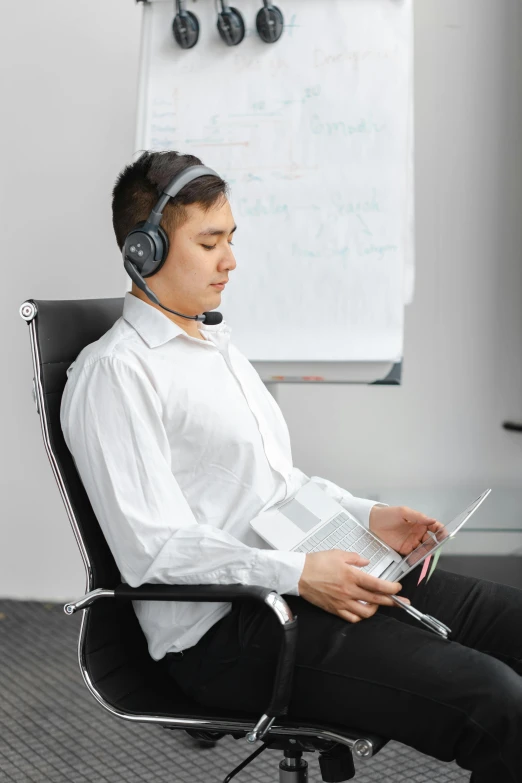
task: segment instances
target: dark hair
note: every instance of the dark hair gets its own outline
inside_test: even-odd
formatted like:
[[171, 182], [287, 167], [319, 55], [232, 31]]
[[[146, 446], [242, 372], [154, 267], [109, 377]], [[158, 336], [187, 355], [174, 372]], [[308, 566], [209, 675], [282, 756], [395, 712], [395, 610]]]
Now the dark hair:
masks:
[[[162, 189], [179, 173], [190, 166], [203, 164], [200, 159], [192, 155], [181, 155], [177, 152], [171, 150], [156, 152], [144, 151], [136, 161], [126, 166], [119, 174], [113, 189], [112, 198], [113, 225], [118, 245], [122, 249], [126, 236], [138, 222], [146, 220]], [[228, 185], [224, 180], [215, 176], [210, 175], [198, 178], [187, 184], [175, 198], [170, 200], [164, 209], [161, 224], [170, 237], [175, 229], [186, 221], [187, 215], [184, 205], [196, 204], [207, 210], [219, 200], [228, 196]]]

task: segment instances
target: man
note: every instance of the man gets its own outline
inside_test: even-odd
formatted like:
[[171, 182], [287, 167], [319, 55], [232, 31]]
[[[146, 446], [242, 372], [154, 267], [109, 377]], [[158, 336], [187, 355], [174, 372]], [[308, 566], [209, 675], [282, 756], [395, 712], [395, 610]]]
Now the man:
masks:
[[[166, 311], [134, 285], [125, 296], [123, 315], [101, 339], [85, 348], [69, 369], [61, 409], [61, 426], [94, 510], [124, 580], [134, 587], [146, 583], [238, 583], [264, 585], [282, 593], [299, 619], [299, 639], [290, 714], [374, 731], [472, 771], [474, 783], [522, 783], [522, 590], [441, 570], [417, 588], [418, 568], [406, 575], [402, 585], [371, 576], [362, 570], [368, 562], [354, 553], [337, 550], [308, 554], [270, 550], [248, 522], [311, 479], [293, 465], [289, 433], [281, 411], [249, 362], [232, 343], [226, 322], [206, 326]], [[181, 688], [203, 704], [262, 713], [272, 683], [279, 645], [279, 626], [269, 609], [248, 601], [236, 603], [135, 602], [135, 610], [154, 659], [163, 659]], [[236, 228], [223, 179], [206, 175], [187, 184], [165, 209], [161, 223], [171, 243], [165, 263], [146, 282], [165, 307], [191, 316], [220, 307], [222, 289], [237, 265], [231, 247]], [[167, 153], [145, 153], [121, 173], [113, 190], [113, 223], [119, 248], [138, 221], [146, 219], [160, 192], [182, 169], [202, 163], [196, 157]], [[407, 554], [441, 524], [412, 508], [384, 506], [355, 496], [328, 480], [313, 475], [312, 479], [396, 551]], [[434, 615], [453, 630], [450, 641], [435, 635], [395, 605], [390, 596], [401, 591], [422, 611]]]

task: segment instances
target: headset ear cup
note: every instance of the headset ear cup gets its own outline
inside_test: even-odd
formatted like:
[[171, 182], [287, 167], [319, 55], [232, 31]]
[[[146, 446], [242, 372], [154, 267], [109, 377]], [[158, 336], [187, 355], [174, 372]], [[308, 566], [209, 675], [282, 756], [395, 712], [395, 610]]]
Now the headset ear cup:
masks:
[[256, 18], [256, 28], [258, 33], [262, 40], [268, 43], [274, 43], [281, 37], [284, 25], [284, 18], [282, 12], [277, 6], [270, 5], [266, 8], [264, 7], [258, 11]]
[[231, 7], [227, 7], [225, 11], [221, 12], [218, 17], [217, 28], [222, 39], [228, 46], [235, 46], [242, 42], [245, 35], [245, 26], [243, 18], [240, 12], [235, 8]]
[[157, 234], [154, 242], [156, 249], [154, 256], [156, 260], [155, 262], [146, 274], [141, 273], [143, 278], [145, 279], [150, 277], [157, 273], [163, 266], [168, 255], [169, 249], [169, 242], [167, 234], [161, 226], [157, 226]]
[[179, 13], [175, 15], [172, 25], [172, 29], [175, 40], [182, 48], [187, 49], [191, 48], [196, 45], [199, 37], [199, 22], [195, 14], [190, 11], [185, 11], [183, 15]]
[[162, 242], [162, 250], [160, 259], [156, 268], [147, 277], [158, 272], [161, 269], [165, 262], [169, 252], [169, 240], [167, 234], [160, 225], [158, 228], [158, 233], [161, 238]]
[[[124, 257], [133, 264], [141, 277], [147, 278], [155, 274], [163, 265], [167, 257], [169, 250], [169, 242], [167, 234], [161, 226], [158, 226], [155, 232], [140, 231], [147, 221], [139, 221], [125, 239], [123, 251]], [[148, 270], [145, 274], [143, 271], [146, 268]], [[141, 243], [141, 250], [138, 249]], [[142, 257], [137, 257], [141, 254]]]

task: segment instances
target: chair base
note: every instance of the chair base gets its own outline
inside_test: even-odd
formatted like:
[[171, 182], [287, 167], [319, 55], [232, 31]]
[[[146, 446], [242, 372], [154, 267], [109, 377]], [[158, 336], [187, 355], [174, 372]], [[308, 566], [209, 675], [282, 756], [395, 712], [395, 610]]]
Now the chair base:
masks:
[[308, 762], [302, 758], [302, 751], [290, 752], [285, 751], [285, 758], [279, 764], [279, 783], [308, 783]]
[[[269, 738], [227, 775], [222, 783], [228, 783], [242, 770], [267, 748], [272, 749], [283, 749], [284, 757], [279, 764], [279, 783], [308, 783], [308, 762], [302, 758], [303, 749], [310, 751], [319, 750], [319, 762], [321, 774], [324, 783], [343, 783], [355, 777], [355, 769], [352, 753], [350, 748], [339, 743], [308, 743], [304, 745], [294, 738]], [[188, 734], [194, 738], [200, 747], [212, 747], [225, 734], [217, 732], [209, 732], [194, 730], [187, 730]]]
[[[306, 760], [302, 759], [302, 750], [285, 749], [284, 754], [284, 758], [279, 764], [279, 783], [308, 783], [308, 764]], [[223, 783], [228, 783], [255, 758], [269, 746], [265, 744], [263, 744], [238, 766], [224, 779]]]

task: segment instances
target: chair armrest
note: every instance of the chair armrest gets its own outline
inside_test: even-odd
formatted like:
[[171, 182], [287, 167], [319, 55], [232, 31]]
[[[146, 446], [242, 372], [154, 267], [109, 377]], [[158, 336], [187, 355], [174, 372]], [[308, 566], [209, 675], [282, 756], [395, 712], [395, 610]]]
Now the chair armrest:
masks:
[[148, 600], [210, 601], [233, 600], [240, 598], [253, 598], [265, 602], [267, 596], [275, 592], [269, 588], [253, 585], [234, 584], [230, 585], [211, 584], [193, 585], [153, 584], [145, 584], [135, 588], [131, 587], [127, 584], [123, 583], [114, 589], [115, 599]]
[[297, 641], [297, 619], [286, 602], [277, 592], [265, 587], [239, 584], [227, 585], [212, 584], [194, 585], [145, 584], [134, 588], [122, 583], [113, 590], [98, 589], [86, 594], [82, 599], [64, 606], [65, 613], [70, 614], [86, 608], [101, 598], [111, 598], [115, 600], [206, 601], [254, 599], [269, 606], [275, 613], [282, 627], [282, 642], [279, 654], [271, 700], [265, 712], [247, 737], [250, 742], [263, 739], [277, 716], [286, 714], [290, 698], [295, 660]]

